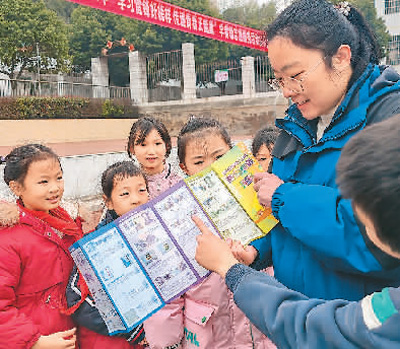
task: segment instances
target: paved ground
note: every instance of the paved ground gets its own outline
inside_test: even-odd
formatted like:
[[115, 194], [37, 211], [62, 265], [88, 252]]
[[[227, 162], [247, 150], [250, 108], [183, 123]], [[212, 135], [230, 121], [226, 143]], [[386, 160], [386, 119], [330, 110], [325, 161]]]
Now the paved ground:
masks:
[[117, 120], [110, 119], [98, 120], [85, 119], [81, 120], [71, 119], [56, 119], [52, 120], [0, 120], [0, 155], [6, 154], [14, 147], [22, 144], [31, 143], [39, 143], [46, 144], [53, 148], [60, 156], [77, 155], [108, 152], [113, 151], [124, 151], [125, 144], [133, 121], [129, 119]]
[[[119, 139], [84, 141], [67, 142], [59, 143], [46, 143], [46, 145], [50, 147], [60, 156], [69, 156], [89, 154], [95, 154], [113, 152], [122, 152], [126, 151], [126, 145], [127, 141], [125, 137], [124, 139]], [[13, 147], [9, 146], [0, 146], [0, 155], [5, 156], [10, 152]], [[245, 139], [249, 139], [253, 136], [245, 136], [233, 136], [232, 139], [236, 141]], [[172, 141], [174, 147], [176, 144], [176, 137], [172, 137]]]
[[[50, 147], [60, 156], [68, 156], [88, 154], [95, 154], [100, 153], [125, 151], [126, 143], [126, 139], [119, 140], [111, 140], [89, 141], [72, 142], [58, 143], [46, 143], [46, 145]], [[8, 154], [12, 147], [8, 146], [0, 146], [0, 154], [4, 156]]]

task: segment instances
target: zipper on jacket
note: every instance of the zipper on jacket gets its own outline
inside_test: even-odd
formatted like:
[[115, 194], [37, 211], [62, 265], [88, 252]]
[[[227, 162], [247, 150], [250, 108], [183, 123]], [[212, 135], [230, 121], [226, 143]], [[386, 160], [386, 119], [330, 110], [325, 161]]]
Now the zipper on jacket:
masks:
[[252, 349], [255, 349], [255, 345], [253, 333], [252, 329], [252, 325], [250, 321], [249, 322], [249, 326], [250, 332], [252, 343]]

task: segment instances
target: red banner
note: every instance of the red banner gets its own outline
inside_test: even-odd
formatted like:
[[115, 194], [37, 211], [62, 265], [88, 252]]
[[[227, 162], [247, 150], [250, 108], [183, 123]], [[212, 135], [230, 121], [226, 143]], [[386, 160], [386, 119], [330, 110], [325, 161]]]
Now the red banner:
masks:
[[250, 28], [205, 15], [176, 6], [169, 3], [158, 0], [67, 0], [69, 1], [94, 8], [158, 25], [217, 40], [264, 51], [268, 51], [264, 33], [263, 31]]

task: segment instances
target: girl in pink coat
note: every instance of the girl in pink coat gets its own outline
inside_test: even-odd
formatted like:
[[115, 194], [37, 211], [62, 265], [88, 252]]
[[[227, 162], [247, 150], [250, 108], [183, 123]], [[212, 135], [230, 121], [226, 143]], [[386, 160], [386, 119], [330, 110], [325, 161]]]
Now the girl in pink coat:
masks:
[[139, 164], [147, 179], [150, 199], [155, 198], [163, 192], [171, 187], [182, 178], [174, 172], [171, 165], [166, 161], [171, 152], [172, 146], [171, 139], [167, 129], [162, 122], [154, 118], [146, 116], [141, 118], [134, 123], [131, 128], [127, 146], [127, 150], [128, 154], [131, 158], [135, 157]]
[[[157, 312], [144, 323], [147, 341], [152, 349], [193, 348], [234, 349], [257, 348], [275, 348], [274, 344], [257, 329], [253, 326], [235, 304], [231, 293], [227, 288], [224, 281], [217, 274], [212, 273], [207, 279], [187, 292], [180, 298]], [[178, 155], [182, 170], [188, 175], [193, 175], [206, 167], [223, 155], [231, 148], [231, 141], [225, 129], [215, 120], [207, 118], [192, 118], [182, 129], [178, 138]]]
[[[174, 172], [171, 165], [166, 161], [171, 152], [172, 146], [171, 138], [167, 129], [163, 123], [155, 118], [146, 116], [141, 118], [134, 123], [131, 128], [128, 140], [127, 148], [128, 154], [131, 158], [136, 158], [146, 178], [148, 187], [149, 198], [153, 199], [180, 181], [181, 177]], [[183, 298], [181, 297], [165, 305], [163, 312], [157, 318], [158, 321], [144, 321], [144, 328], [149, 330], [152, 334], [160, 331], [181, 332], [182, 325], [176, 325], [182, 323]], [[171, 337], [164, 343], [163, 347], [173, 347], [177, 344], [175, 337]]]
[[65, 314], [66, 307], [65, 290], [73, 264], [68, 249], [71, 244], [81, 237], [81, 229], [66, 212], [59, 206], [64, 190], [63, 172], [57, 155], [49, 148], [38, 144], [28, 144], [14, 149], [6, 158], [6, 164], [4, 170], [4, 180], [18, 198], [17, 204], [18, 210], [14, 210], [14, 217], [10, 217], [11, 227], [0, 226], [0, 348], [24, 349], [29, 348], [75, 348], [76, 337], [74, 325], [70, 317]]

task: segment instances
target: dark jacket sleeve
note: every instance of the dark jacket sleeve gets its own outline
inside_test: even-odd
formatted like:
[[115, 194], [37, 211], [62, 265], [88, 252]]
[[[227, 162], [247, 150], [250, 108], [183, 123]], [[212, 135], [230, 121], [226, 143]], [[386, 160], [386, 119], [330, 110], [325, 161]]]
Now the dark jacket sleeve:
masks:
[[379, 122], [383, 121], [397, 114], [400, 114], [400, 91], [395, 91], [384, 96], [377, 101], [372, 105], [370, 107], [367, 113], [367, 123], [368, 125]]
[[343, 300], [335, 300], [327, 301], [319, 299], [310, 299], [302, 294], [287, 288], [272, 277], [240, 264], [236, 264], [228, 272], [226, 276], [226, 284], [234, 294], [235, 302], [257, 328], [273, 340], [278, 348], [395, 348], [399, 348], [400, 338], [400, 331], [398, 331], [400, 296], [400, 289], [385, 289], [365, 298], [359, 302], [351, 302]]

